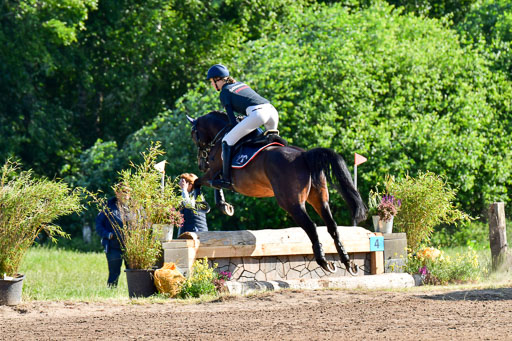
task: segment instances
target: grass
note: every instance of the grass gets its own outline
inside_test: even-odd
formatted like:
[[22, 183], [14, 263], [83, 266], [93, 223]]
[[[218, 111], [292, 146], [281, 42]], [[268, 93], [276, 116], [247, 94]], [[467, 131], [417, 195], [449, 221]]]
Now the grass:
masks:
[[27, 254], [21, 265], [20, 272], [25, 275], [23, 294], [23, 301], [34, 300], [70, 300], [91, 301], [107, 299], [128, 299], [128, 290], [123, 267], [117, 288], [111, 289], [107, 287], [108, 271], [106, 257], [104, 253], [91, 252], [87, 253], [46, 247], [32, 247]]
[[[106, 258], [104, 252], [84, 252], [61, 249], [53, 247], [31, 247], [21, 265], [19, 272], [25, 275], [22, 296], [23, 301], [41, 300], [58, 301], [81, 301], [88, 302], [112, 300], [134, 304], [145, 303], [160, 303], [169, 301], [168, 297], [158, 294], [148, 298], [129, 299], [126, 278], [123, 265], [117, 288], [112, 289], [107, 287], [108, 270]], [[218, 299], [216, 296], [203, 296], [199, 298], [177, 299], [176, 302], [180, 303], [195, 304], [202, 303]]]

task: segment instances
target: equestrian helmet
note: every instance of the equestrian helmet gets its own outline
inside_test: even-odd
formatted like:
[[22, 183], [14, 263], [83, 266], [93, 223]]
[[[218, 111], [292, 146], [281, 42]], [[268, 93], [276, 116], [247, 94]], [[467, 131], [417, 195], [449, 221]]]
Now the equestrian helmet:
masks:
[[221, 64], [218, 64], [211, 66], [207, 73], [207, 80], [217, 77], [222, 78], [227, 77], [229, 76], [229, 72], [227, 68], [223, 65]]

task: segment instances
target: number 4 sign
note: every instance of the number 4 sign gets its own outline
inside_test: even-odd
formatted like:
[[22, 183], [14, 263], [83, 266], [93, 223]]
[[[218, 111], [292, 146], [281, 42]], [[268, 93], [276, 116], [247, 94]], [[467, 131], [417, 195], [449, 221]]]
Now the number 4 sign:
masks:
[[384, 251], [384, 237], [380, 236], [376, 236], [378, 237], [370, 237], [370, 251]]

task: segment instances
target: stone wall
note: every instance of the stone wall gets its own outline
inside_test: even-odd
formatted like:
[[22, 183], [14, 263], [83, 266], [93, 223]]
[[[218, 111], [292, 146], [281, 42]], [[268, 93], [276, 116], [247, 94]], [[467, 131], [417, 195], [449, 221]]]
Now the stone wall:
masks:
[[[294, 279], [318, 279], [326, 277], [335, 277], [350, 276], [339, 259], [338, 255], [332, 254], [327, 254], [326, 259], [335, 263], [338, 270], [334, 273], [327, 272], [318, 265], [314, 259], [314, 255], [304, 255], [249, 257], [217, 258], [209, 259], [210, 267], [217, 263], [217, 272], [227, 271], [232, 272], [232, 280], [243, 281], [250, 281], [254, 280], [261, 281], [289, 280]], [[360, 269], [358, 275], [362, 276], [366, 274], [370, 274], [370, 253], [355, 253], [350, 255]]]

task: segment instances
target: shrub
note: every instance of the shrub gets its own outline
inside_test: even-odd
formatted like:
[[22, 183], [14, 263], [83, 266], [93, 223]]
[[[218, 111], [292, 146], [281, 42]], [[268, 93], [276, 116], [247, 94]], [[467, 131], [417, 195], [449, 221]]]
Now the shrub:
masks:
[[193, 265], [191, 273], [183, 285], [181, 290], [178, 296], [181, 298], [199, 297], [203, 295], [215, 295], [218, 293], [214, 282], [218, 277], [215, 271], [217, 264], [213, 264], [213, 268], [209, 266], [207, 257], [204, 258], [196, 260]]
[[468, 221], [472, 218], [454, 206], [453, 202], [456, 197], [456, 191], [450, 188], [443, 178], [431, 172], [420, 172], [417, 178], [413, 178], [408, 175], [402, 178], [387, 177], [385, 184], [386, 190], [401, 199], [401, 208], [396, 217], [395, 222], [398, 231], [406, 232], [408, 247], [415, 251], [422, 241], [428, 240], [435, 226], [441, 223], [454, 223], [460, 221]]
[[409, 252], [407, 262], [404, 267], [404, 271], [411, 274], [421, 274], [424, 284], [442, 285], [450, 283], [457, 283], [474, 281], [478, 281], [480, 278], [479, 261], [476, 253], [473, 249], [469, 248], [467, 253], [463, 254], [458, 253], [453, 257], [446, 255], [443, 251], [430, 247], [421, 249], [414, 253]]
[[73, 213], [79, 213], [83, 208], [80, 203], [81, 197], [81, 189], [71, 190], [66, 183], [45, 179], [34, 179], [31, 171], [19, 172], [19, 165], [8, 160], [1, 169], [0, 186], [0, 275], [12, 276], [16, 275], [22, 259], [39, 234], [44, 230], [53, 242], [57, 236], [68, 236], [59, 226], [52, 224], [59, 217]]
[[158, 142], [150, 147], [148, 151], [143, 153], [143, 162], [139, 165], [132, 164], [134, 171], [130, 169], [121, 172], [120, 181], [115, 187], [115, 192], [125, 192], [129, 194], [123, 201], [123, 207], [120, 207], [120, 214], [123, 226], [118, 225], [108, 212], [106, 212], [113, 226], [117, 230], [124, 253], [124, 257], [130, 269], [150, 269], [156, 262], [161, 252], [161, 245], [159, 231], [153, 229], [153, 224], [171, 224], [175, 226], [182, 226], [183, 218], [177, 209], [181, 203], [181, 196], [177, 195], [177, 184], [166, 177], [165, 186], [161, 189], [161, 174], [155, 167], [156, 159], [163, 154]]

